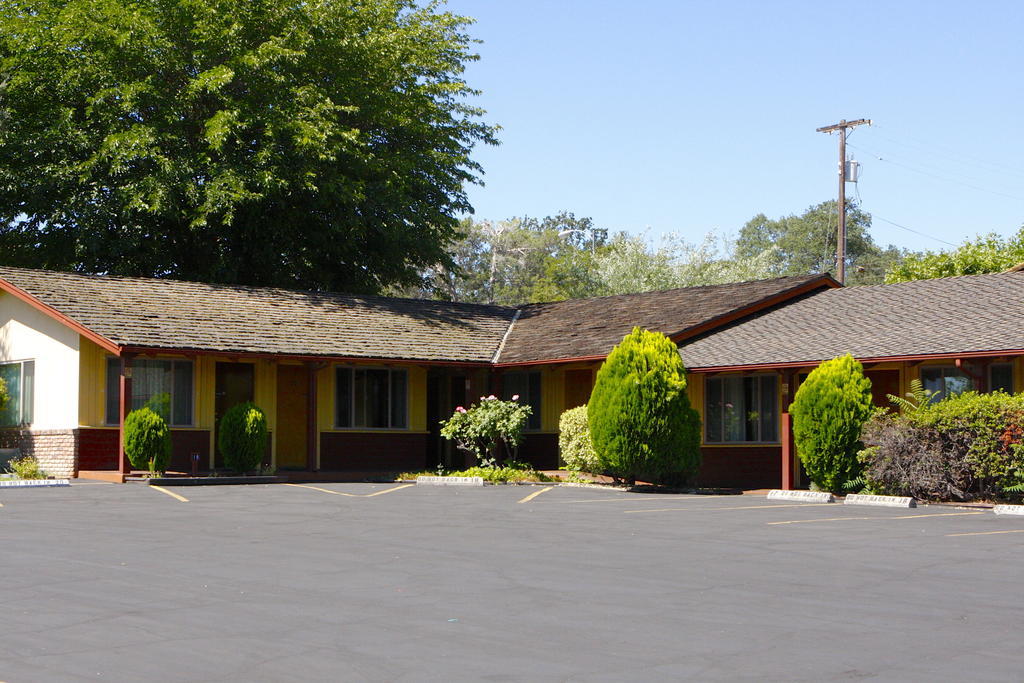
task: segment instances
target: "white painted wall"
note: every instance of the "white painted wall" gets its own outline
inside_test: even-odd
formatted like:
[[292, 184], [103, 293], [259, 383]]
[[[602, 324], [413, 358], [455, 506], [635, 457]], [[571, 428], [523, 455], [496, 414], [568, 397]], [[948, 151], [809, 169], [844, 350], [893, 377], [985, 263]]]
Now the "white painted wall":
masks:
[[79, 334], [6, 292], [0, 292], [0, 361], [35, 360], [35, 385], [32, 429], [70, 429], [78, 426], [79, 375]]

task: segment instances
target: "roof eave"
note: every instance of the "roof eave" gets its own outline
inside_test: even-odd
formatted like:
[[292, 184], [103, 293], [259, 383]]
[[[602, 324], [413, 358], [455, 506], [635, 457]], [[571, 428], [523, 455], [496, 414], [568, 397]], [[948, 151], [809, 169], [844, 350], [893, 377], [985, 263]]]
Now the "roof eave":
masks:
[[743, 318], [752, 315], [793, 298], [819, 289], [843, 287], [840, 283], [827, 274], [823, 274], [794, 287], [787, 289], [743, 307], [738, 308], [690, 327], [668, 335], [673, 342], [677, 343]]
[[108, 351], [116, 355], [121, 355], [122, 347], [115, 342], [97, 333], [51, 306], [47, 304], [28, 292], [16, 286], [7, 280], [0, 278], [0, 290], [7, 292], [51, 318], [71, 329]]
[[286, 360], [296, 360], [306, 362], [316, 362], [321, 361], [416, 365], [430, 365], [485, 368], [493, 365], [487, 361], [425, 359], [373, 356], [358, 356], [339, 354], [317, 354], [281, 353], [209, 349], [174, 346], [163, 347], [155, 346], [132, 345], [122, 347], [122, 353], [132, 355], [174, 354], [190, 356], [205, 355], [232, 358], [252, 358]]
[[[914, 354], [854, 357], [859, 363], [909, 362], [921, 362], [931, 360], [947, 360], [1024, 355], [1024, 348], [1020, 349], [1011, 349]], [[727, 372], [739, 372], [761, 370], [798, 368], [805, 367], [814, 367], [829, 359], [744, 364], [740, 365], [731, 365], [688, 367], [688, 372], [701, 374]]]

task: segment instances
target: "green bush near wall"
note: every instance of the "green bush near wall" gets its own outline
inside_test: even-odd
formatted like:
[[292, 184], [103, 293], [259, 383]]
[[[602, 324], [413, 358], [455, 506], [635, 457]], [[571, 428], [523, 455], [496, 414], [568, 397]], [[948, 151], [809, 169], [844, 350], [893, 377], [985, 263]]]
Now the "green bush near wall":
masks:
[[924, 402], [909, 411], [906, 401], [900, 403], [905, 412], [875, 415], [864, 427], [863, 440], [867, 447], [861, 453], [860, 458], [865, 467], [865, 479], [874, 490], [895, 495], [911, 496], [921, 499], [954, 500], [1018, 498], [1024, 493], [1024, 394], [1011, 395], [998, 391], [987, 394], [969, 392], [934, 403]]
[[601, 466], [592, 443], [589, 427], [587, 405], [565, 410], [560, 417], [559, 424], [559, 454], [567, 469], [573, 472], [584, 472], [599, 475]]
[[848, 354], [819, 364], [799, 387], [790, 409], [793, 420], [793, 432], [797, 453], [811, 481], [820, 489], [835, 492], [842, 491], [844, 483], [858, 477], [861, 467], [856, 455], [861, 447], [860, 438], [862, 426], [874, 414], [870, 380], [864, 376], [861, 364]]
[[125, 453], [133, 467], [137, 469], [146, 469], [155, 474], [164, 472], [169, 464], [172, 446], [170, 432], [166, 421], [159, 415], [148, 407], [144, 407], [131, 412], [126, 416], [124, 424]]
[[686, 390], [685, 368], [675, 344], [663, 334], [635, 328], [611, 352], [598, 372], [588, 408], [590, 434], [602, 471], [630, 483], [638, 479], [652, 482], [679, 485], [693, 479], [700, 465], [700, 417], [691, 405]]
[[262, 410], [251, 401], [231, 407], [223, 416], [218, 427], [218, 447], [226, 466], [235, 472], [244, 473], [258, 469], [266, 452], [269, 437], [266, 416]]

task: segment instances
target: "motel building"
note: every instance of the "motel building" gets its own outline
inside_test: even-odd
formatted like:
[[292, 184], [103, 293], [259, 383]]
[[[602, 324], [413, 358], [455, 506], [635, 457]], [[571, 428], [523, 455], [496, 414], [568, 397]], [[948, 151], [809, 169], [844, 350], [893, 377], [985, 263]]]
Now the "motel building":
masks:
[[284, 474], [343, 479], [467, 464], [464, 456], [439, 437], [438, 422], [485, 395], [518, 396], [534, 408], [519, 456], [542, 470], [558, 468], [557, 430], [560, 413], [588, 401], [596, 372], [608, 352], [635, 326], [663, 332], [677, 344], [688, 373], [688, 391], [703, 423], [701, 486], [756, 488], [800, 486], [787, 410], [800, 381], [820, 362], [848, 352], [864, 364], [877, 405], [888, 405], [887, 394], [904, 394], [914, 378], [942, 396], [969, 390], [1014, 392], [1024, 386], [1024, 331], [1018, 321], [1024, 302], [1024, 271], [846, 288], [825, 274], [510, 307], [134, 278], [111, 277], [0, 267], [0, 372], [12, 398], [0, 416], [0, 446], [35, 455], [47, 474], [121, 481], [128, 470], [121, 445], [123, 419], [131, 410], [155, 401], [171, 426], [173, 449], [170, 471], [207, 472], [223, 466], [215, 445], [218, 418], [237, 402], [254, 401], [267, 415], [271, 437], [265, 461]]

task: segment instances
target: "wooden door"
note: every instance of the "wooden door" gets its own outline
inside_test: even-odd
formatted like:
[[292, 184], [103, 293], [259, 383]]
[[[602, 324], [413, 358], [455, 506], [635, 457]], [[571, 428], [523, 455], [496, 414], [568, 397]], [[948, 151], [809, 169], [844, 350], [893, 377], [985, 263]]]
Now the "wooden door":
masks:
[[593, 379], [593, 371], [590, 369], [582, 369], [580, 370], [569, 370], [565, 372], [565, 400], [564, 409], [570, 409], [587, 404], [591, 395]]
[[890, 394], [898, 396], [902, 395], [900, 388], [900, 374], [898, 370], [867, 370], [864, 375], [872, 382], [872, 402], [876, 407], [892, 408], [892, 405], [887, 396]]
[[309, 380], [308, 371], [305, 367], [292, 365], [279, 365], [277, 373], [277, 423], [276, 428], [277, 466], [281, 468], [296, 469], [305, 469], [307, 465], [308, 433], [307, 417]]

